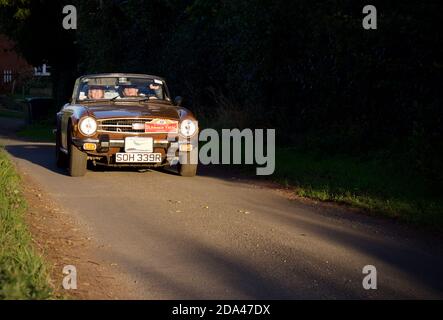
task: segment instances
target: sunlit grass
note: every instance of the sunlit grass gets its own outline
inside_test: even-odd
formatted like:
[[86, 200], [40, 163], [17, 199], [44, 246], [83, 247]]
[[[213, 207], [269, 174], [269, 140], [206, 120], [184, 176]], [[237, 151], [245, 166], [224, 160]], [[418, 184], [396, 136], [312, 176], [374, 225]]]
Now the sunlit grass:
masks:
[[346, 156], [330, 156], [311, 154], [290, 149], [278, 149], [275, 176], [278, 181], [292, 187], [297, 195], [323, 201], [330, 201], [347, 204], [408, 222], [443, 228], [443, 201], [439, 190], [433, 189], [422, 176], [412, 170], [406, 169], [401, 163], [385, 158], [361, 158]]
[[20, 183], [20, 179], [6, 155], [4, 151], [0, 149], [0, 299], [46, 299], [51, 298], [51, 291], [48, 282], [48, 275], [46, 267], [42, 259], [36, 252], [32, 246], [32, 242], [30, 234], [24, 221], [24, 216], [26, 208], [26, 202], [21, 192]]

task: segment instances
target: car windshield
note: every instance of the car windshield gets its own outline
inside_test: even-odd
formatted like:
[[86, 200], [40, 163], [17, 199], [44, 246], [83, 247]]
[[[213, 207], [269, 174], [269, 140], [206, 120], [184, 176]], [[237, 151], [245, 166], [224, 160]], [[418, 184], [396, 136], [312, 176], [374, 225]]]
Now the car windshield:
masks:
[[163, 80], [152, 78], [117, 77], [95, 77], [91, 78], [85, 78], [80, 82], [77, 96], [77, 100], [82, 101], [111, 100], [125, 99], [140, 100], [169, 100], [166, 94]]

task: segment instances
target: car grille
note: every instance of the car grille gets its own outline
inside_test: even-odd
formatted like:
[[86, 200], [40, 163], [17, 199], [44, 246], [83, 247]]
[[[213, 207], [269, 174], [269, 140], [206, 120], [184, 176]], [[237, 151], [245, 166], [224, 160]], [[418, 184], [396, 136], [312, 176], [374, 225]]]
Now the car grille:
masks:
[[[148, 122], [152, 121], [152, 119], [112, 119], [108, 120], [97, 120], [98, 125], [97, 132], [107, 132], [128, 133], [145, 133], [144, 124]], [[132, 125], [137, 123], [143, 125], [140, 129], [134, 129]]]

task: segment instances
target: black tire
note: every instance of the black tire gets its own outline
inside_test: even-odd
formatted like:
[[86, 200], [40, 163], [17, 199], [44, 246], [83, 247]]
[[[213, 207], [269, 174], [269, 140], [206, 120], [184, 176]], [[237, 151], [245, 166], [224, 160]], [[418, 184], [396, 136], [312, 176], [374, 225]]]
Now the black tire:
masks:
[[170, 169], [171, 167], [168, 165], [163, 165], [165, 166], [160, 166], [154, 169], [160, 172], [167, 173]]
[[187, 177], [192, 177], [196, 176], [197, 170], [197, 164], [180, 164], [180, 162], [177, 166], [178, 172], [180, 175], [180, 176]]
[[87, 171], [87, 154], [79, 150], [76, 146], [71, 143], [69, 145], [69, 165], [68, 172], [69, 170], [69, 175], [73, 177], [81, 177], [85, 175]]
[[198, 158], [198, 153], [197, 149], [195, 149], [190, 152], [182, 153], [179, 156], [179, 161], [177, 165], [178, 172], [180, 176], [187, 177], [192, 177], [196, 176], [198, 163], [192, 163], [192, 158], [195, 158], [196, 153]]
[[60, 146], [61, 148], [60, 137], [60, 133], [61, 132], [57, 131], [56, 138], [55, 154], [56, 160], [56, 164], [58, 168], [66, 168], [67, 166], [68, 160], [67, 155], [63, 152], [61, 151]]

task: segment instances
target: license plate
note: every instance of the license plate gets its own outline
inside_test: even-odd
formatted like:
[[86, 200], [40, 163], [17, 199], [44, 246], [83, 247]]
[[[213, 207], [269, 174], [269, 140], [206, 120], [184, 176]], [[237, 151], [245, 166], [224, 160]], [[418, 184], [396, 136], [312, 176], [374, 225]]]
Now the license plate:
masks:
[[128, 153], [152, 153], [153, 151], [153, 138], [151, 137], [126, 137], [125, 140], [125, 152]]
[[133, 152], [129, 153], [116, 153], [116, 163], [160, 163], [162, 162], [162, 158], [161, 153], [136, 153]]

